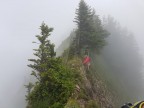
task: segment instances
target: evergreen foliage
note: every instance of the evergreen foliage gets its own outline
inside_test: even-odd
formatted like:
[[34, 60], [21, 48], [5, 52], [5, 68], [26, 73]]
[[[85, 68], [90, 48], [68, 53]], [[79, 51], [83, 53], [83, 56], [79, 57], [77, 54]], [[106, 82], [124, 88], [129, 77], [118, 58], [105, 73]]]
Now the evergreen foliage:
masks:
[[81, 50], [86, 47], [90, 47], [91, 49], [95, 48], [99, 50], [100, 49], [104, 46], [105, 46], [105, 37], [109, 36], [107, 31], [103, 29], [101, 22], [101, 20], [100, 20], [98, 15], [96, 15], [94, 10], [90, 9], [92, 8], [86, 4], [84, 0], [81, 0], [79, 4], [79, 6], [77, 10], [76, 9], [76, 14], [75, 21], [78, 27], [77, 31], [76, 32], [76, 37], [73, 42], [73, 45], [74, 43], [76, 47], [73, 48], [72, 51], [73, 49], [76, 53], [80, 53]]
[[[74, 73], [69, 67], [64, 65], [61, 58], [57, 58], [55, 57], [56, 53], [54, 51], [54, 44], [52, 44], [48, 38], [53, 29], [48, 27], [45, 23], [41, 23], [43, 24], [40, 26], [41, 31], [41, 35], [38, 35], [36, 36], [39, 42], [39, 47], [38, 49], [34, 49], [35, 53], [34, 54], [36, 57], [36, 59], [30, 59], [28, 60], [34, 63], [29, 65], [28, 66], [33, 69], [31, 75], [35, 76], [38, 80], [35, 84], [32, 90], [29, 90], [29, 93], [27, 97], [28, 103], [28, 108], [63, 108], [68, 99], [73, 91], [75, 86], [75, 77]], [[29, 86], [25, 86], [28, 88], [29, 88]]]

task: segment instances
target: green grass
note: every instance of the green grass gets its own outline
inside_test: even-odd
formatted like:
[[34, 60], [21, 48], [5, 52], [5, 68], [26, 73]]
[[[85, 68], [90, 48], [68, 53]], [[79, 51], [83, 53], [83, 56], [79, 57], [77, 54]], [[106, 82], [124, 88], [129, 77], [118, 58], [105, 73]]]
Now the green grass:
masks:
[[89, 100], [87, 104], [86, 103], [86, 108], [101, 108], [99, 106], [95, 100]]
[[78, 102], [76, 101], [78, 100], [73, 99], [69, 99], [69, 100], [65, 107], [63, 108], [80, 108], [80, 106]]

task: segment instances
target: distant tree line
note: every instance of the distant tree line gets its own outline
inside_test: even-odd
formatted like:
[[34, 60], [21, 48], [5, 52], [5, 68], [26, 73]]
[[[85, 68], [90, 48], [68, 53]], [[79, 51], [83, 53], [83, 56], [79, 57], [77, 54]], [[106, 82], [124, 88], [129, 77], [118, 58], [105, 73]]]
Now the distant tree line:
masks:
[[103, 50], [102, 52], [103, 56], [108, 64], [113, 71], [113, 75], [115, 75], [115, 76], [120, 83], [116, 86], [122, 86], [123, 92], [123, 94], [125, 94], [129, 95], [131, 99], [135, 99], [135, 101], [139, 99], [142, 95], [141, 95], [143, 90], [142, 73], [141, 73], [143, 66], [142, 57], [140, 54], [138, 46], [133, 34], [126, 29], [127, 28], [122, 28], [118, 22], [114, 20], [114, 18], [110, 16], [106, 17], [105, 17], [103, 21], [105, 29], [109, 32], [110, 32], [110, 35], [106, 40], [108, 44], [107, 45]]

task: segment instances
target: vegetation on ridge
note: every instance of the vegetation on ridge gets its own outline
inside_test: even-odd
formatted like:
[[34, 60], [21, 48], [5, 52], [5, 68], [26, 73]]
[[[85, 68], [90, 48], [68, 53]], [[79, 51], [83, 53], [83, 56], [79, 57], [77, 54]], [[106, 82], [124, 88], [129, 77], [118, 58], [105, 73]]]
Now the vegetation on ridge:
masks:
[[[41, 35], [38, 35], [36, 36], [39, 41], [39, 47], [38, 49], [34, 49], [35, 53], [33, 54], [37, 57], [34, 59], [30, 59], [28, 60], [34, 63], [29, 65], [28, 66], [33, 69], [31, 75], [35, 76], [37, 79], [36, 83], [34, 85], [33, 89], [29, 90], [30, 91], [30, 92], [27, 97], [28, 103], [28, 108], [60, 108], [64, 107], [64, 106], [71, 95], [74, 89], [76, 81], [76, 72], [65, 65], [60, 57], [55, 57], [54, 46], [54, 44], [51, 44], [50, 40], [48, 40], [48, 38], [53, 29], [48, 27], [45, 23], [41, 23], [43, 24], [40, 26], [41, 31]], [[28, 88], [29, 89], [29, 86], [25, 86]]]
[[[104, 26], [103, 27], [102, 22], [98, 15], [96, 15], [95, 11], [82, 0], [81, 0], [78, 8], [76, 11], [76, 16], [74, 21], [77, 25], [77, 29], [74, 30], [67, 39], [67, 40], [62, 43], [61, 50], [66, 50], [61, 52], [62, 55], [58, 54], [61, 57], [56, 57], [56, 54], [54, 50], [54, 44], [51, 43], [49, 39], [50, 34], [54, 29], [50, 28], [44, 23], [40, 26], [41, 34], [36, 36], [38, 40], [39, 47], [38, 49], [34, 49], [36, 58], [28, 60], [34, 63], [27, 66], [33, 69], [31, 74], [37, 78], [35, 84], [30, 83], [26, 86], [28, 89], [28, 93], [27, 98], [28, 104], [27, 108], [84, 108], [111, 108], [119, 106], [128, 100], [138, 99], [138, 96], [133, 94], [137, 90], [143, 90], [138, 88], [141, 83], [140, 74], [138, 76], [136, 72], [140, 73], [140, 70], [142, 66], [141, 58], [140, 57], [134, 41], [129, 34], [121, 31], [120, 27], [116, 26], [112, 19], [107, 19], [110, 21], [103, 22]], [[82, 63], [82, 58], [86, 50], [88, 50], [88, 54], [91, 58], [91, 66], [89, 71], [86, 71]], [[130, 49], [131, 57], [129, 54], [129, 49]], [[103, 52], [98, 55], [99, 51]], [[131, 72], [131, 75], [127, 73], [127, 72]], [[132, 80], [136, 78], [136, 81]], [[106, 47], [103, 49], [104, 45]], [[130, 92], [130, 90], [134, 92]], [[111, 34], [107, 33], [110, 32]]]

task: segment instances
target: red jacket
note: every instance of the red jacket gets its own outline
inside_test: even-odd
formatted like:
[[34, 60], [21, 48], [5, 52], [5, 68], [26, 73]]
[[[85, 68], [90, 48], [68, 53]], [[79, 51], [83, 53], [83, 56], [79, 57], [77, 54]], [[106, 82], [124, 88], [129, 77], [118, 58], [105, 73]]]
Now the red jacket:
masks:
[[84, 58], [83, 64], [87, 64], [91, 61], [90, 56], [89, 58], [88, 56]]

